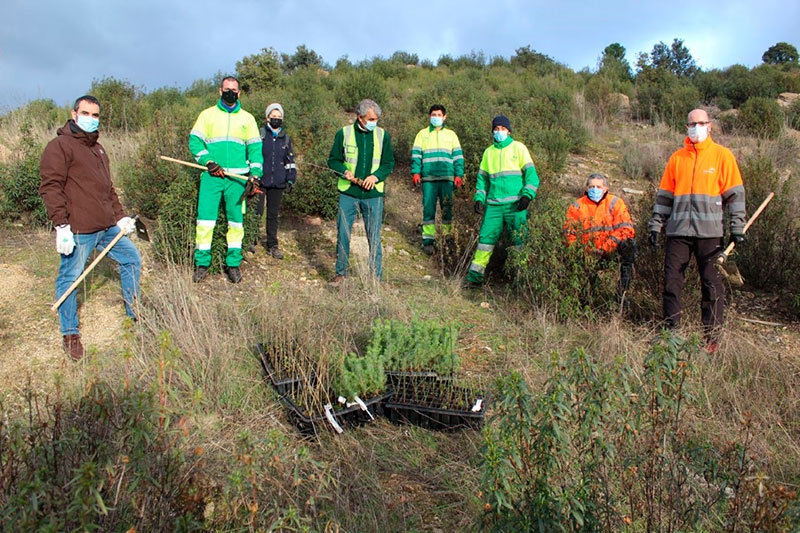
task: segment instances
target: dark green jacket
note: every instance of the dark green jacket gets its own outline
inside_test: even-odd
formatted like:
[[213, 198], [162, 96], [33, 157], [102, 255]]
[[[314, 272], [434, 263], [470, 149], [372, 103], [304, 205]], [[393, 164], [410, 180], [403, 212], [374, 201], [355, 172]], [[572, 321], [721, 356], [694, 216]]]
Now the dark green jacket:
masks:
[[[374, 173], [380, 184], [386, 180], [394, 168], [395, 160], [389, 134], [385, 131], [382, 148], [380, 165], [375, 171], [371, 172], [373, 149], [373, 133], [364, 131], [355, 123], [355, 133], [358, 155], [356, 168], [354, 173], [357, 178], [363, 179]], [[336, 133], [327, 162], [329, 168], [342, 175], [346, 171], [344, 147], [344, 127]], [[369, 198], [380, 197], [385, 194], [376, 188], [368, 191], [352, 183], [347, 190], [341, 192], [350, 196], [358, 198]]]

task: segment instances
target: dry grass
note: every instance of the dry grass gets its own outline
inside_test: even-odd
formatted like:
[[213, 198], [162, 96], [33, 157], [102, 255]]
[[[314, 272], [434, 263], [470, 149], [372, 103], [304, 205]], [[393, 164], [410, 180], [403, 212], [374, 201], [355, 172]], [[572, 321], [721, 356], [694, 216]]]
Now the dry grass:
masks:
[[[430, 259], [422, 254], [416, 229], [421, 208], [419, 195], [406, 186], [406, 174], [400, 169], [387, 197], [384, 243], [384, 282], [377, 282], [366, 272], [364, 228], [359, 220], [354, 231], [353, 272], [345, 284], [334, 290], [325, 285], [332, 270], [335, 233], [329, 223], [315, 237], [313, 253], [301, 251], [297, 243], [307, 237], [307, 226], [286, 216], [281, 223], [282, 249], [289, 254], [282, 263], [269, 259], [261, 251], [243, 265], [244, 283], [232, 286], [220, 276], [193, 285], [190, 270], [150, 264], [145, 274], [141, 319], [126, 330], [116, 323], [120, 316], [106, 311], [120, 303], [112, 298], [102, 312], [111, 340], [97, 345], [93, 358], [82, 365], [68, 365], [57, 347], [56, 321], [42, 311], [35, 327], [47, 336], [22, 335], [15, 317], [2, 317], [0, 327], [16, 330], [0, 337], [4, 349], [28, 350], [32, 342], [47, 343], [53, 350], [36, 356], [49, 362], [35, 367], [43, 384], [59, 381], [79, 392], [96, 377], [118, 385], [128, 379], [151, 384], [166, 374], [173, 405], [197, 406], [185, 422], [190, 444], [211, 449], [207, 471], [222, 485], [228, 476], [219, 457], [236, 455], [238, 437], [244, 430], [255, 436], [274, 431], [282, 436], [280, 458], [288, 461], [303, 445], [329, 481], [326, 522], [353, 531], [436, 529], [451, 531], [468, 529], [480, 513], [480, 435], [435, 433], [381, 422], [338, 436], [326, 435], [302, 444], [268, 387], [252, 349], [256, 342], [271, 342], [288, 350], [297, 339], [300, 359], [314, 358], [315, 372], [324, 374], [343, 353], [362, 349], [375, 318], [440, 320], [460, 324], [461, 379], [480, 387], [491, 388], [496, 377], [518, 369], [535, 388], [544, 381], [550, 356], [584, 346], [596, 361], [611, 362], [620, 358], [639, 370], [656, 330], [651, 316], [636, 324], [613, 315], [594, 322], [559, 323], [548, 308], [522, 308], [512, 289], [499, 284], [472, 293], [460, 290], [461, 278], [474, 250], [476, 223], [469, 197], [458, 196], [456, 209], [458, 254], [446, 265], [439, 254]], [[800, 355], [797, 326], [775, 332], [769, 328], [743, 327], [730, 312], [720, 351], [712, 357], [700, 357], [691, 385], [695, 391], [691, 422], [699, 434], [723, 445], [740, 437], [743, 418], [749, 414], [753, 422], [754, 451], [763, 470], [777, 480], [797, 484], [800, 479]], [[627, 146], [639, 166], [663, 164], [680, 142], [664, 128], [648, 128], [626, 132], [616, 139], [595, 139], [607, 146]], [[116, 167], [135, 155], [136, 138], [110, 136], [104, 141]], [[22, 269], [43, 278], [39, 265], [53, 262], [1, 248], [3, 273], [11, 270], [5, 265], [23, 263]], [[52, 291], [21, 283], [12, 287], [23, 299], [43, 308]], [[684, 335], [698, 333], [697, 300], [687, 299]], [[38, 254], [51, 254], [47, 237], [20, 240]], [[103, 291], [91, 292], [82, 312], [85, 317], [98, 307]], [[0, 308], [5, 313], [20, 313], [21, 306], [4, 300]], [[4, 366], [4, 380], [24, 379]], [[611, 167], [619, 162], [605, 159], [595, 163]], [[274, 478], [290, 487], [292, 476]], [[106, 291], [117, 292], [112, 276]], [[9, 132], [1, 131], [0, 142], [6, 144]], [[269, 449], [256, 438], [253, 447]], [[36, 133], [48, 141], [51, 132]]]

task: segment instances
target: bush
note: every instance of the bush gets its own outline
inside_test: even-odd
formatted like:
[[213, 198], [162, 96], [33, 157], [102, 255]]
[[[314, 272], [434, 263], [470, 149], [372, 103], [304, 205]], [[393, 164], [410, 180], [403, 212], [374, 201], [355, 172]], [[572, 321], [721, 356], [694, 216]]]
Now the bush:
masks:
[[40, 161], [43, 148], [34, 139], [31, 122], [27, 119], [20, 127], [21, 138], [12, 158], [8, 161], [0, 164], [0, 175], [3, 179], [0, 183], [0, 215], [7, 220], [20, 220], [27, 224], [37, 226], [45, 226], [49, 221], [43, 201], [38, 192], [40, 181]]
[[757, 221], [749, 228], [745, 245], [737, 248], [734, 258], [745, 280], [753, 287], [784, 295], [787, 302], [792, 302], [800, 291], [800, 282], [796, 274], [800, 269], [800, 229], [796, 221], [796, 214], [800, 206], [797, 199], [800, 188], [797, 178], [791, 176], [783, 182], [775, 169], [771, 158], [760, 154], [747, 159], [742, 165], [741, 170], [746, 189], [748, 212], [751, 214], [770, 192], [775, 192], [776, 196], [762, 213]]
[[522, 250], [509, 254], [506, 268], [511, 274], [522, 295], [539, 307], [551, 307], [561, 319], [581, 317], [592, 317], [597, 311], [613, 302], [616, 289], [617, 270], [610, 276], [601, 276], [598, 285], [590, 282], [600, 266], [596, 258], [586, 253], [582, 246], [566, 246], [563, 229], [568, 202], [555, 193], [542, 189], [529, 208], [527, 234]]
[[780, 135], [783, 125], [784, 118], [780, 106], [775, 100], [761, 97], [751, 97], [741, 107], [737, 122], [740, 129], [747, 134], [768, 139], [775, 139]]
[[188, 137], [191, 126], [186, 116], [182, 121], [156, 113], [153, 119], [153, 124], [146, 132], [133, 160], [123, 164], [120, 172], [126, 203], [139, 213], [150, 218], [157, 218], [162, 201], [160, 197], [178, 177], [187, 173], [198, 176], [201, 170], [192, 170], [178, 164], [161, 160], [158, 156], [163, 155], [194, 163], [188, 148]]
[[363, 99], [371, 99], [378, 103], [383, 109], [388, 102], [386, 85], [382, 78], [377, 73], [370, 69], [360, 69], [354, 72], [350, 73], [342, 79], [337, 80], [335, 95], [336, 102], [339, 107], [349, 112], [355, 110], [356, 105]]
[[565, 357], [553, 355], [544, 387], [533, 390], [517, 372], [499, 379], [494, 419], [484, 429], [485, 451], [483, 465], [484, 526], [499, 531], [609, 531], [623, 529], [622, 522], [637, 531], [717, 531], [731, 524], [748, 525], [754, 530], [779, 530], [792, 526], [786, 508], [795, 495], [757, 471], [755, 450], [749, 450], [752, 428], [745, 423], [736, 441], [719, 445], [699, 438], [690, 425], [692, 419], [694, 364], [699, 352], [698, 338], [685, 340], [665, 332], [647, 353], [642, 370], [633, 369], [620, 357], [604, 364], [579, 348]]

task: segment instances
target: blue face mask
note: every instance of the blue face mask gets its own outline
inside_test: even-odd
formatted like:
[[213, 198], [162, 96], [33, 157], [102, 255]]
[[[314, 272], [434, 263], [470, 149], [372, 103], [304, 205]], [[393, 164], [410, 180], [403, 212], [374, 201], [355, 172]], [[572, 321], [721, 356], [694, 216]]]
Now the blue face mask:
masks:
[[431, 118], [430, 116], [430, 122], [432, 126], [436, 128], [442, 126], [444, 118], [436, 116], [432, 116]]
[[505, 141], [508, 137], [508, 133], [509, 132], [505, 131], [500, 130], [502, 131], [497, 131], [493, 132], [493, 137], [496, 142], [501, 142]]
[[81, 128], [84, 132], [91, 133], [95, 132], [98, 128], [99, 124], [99, 119], [86, 115], [79, 115], [75, 121], [79, 128]]
[[599, 202], [602, 198], [604, 194], [603, 188], [592, 187], [587, 190], [587, 195], [589, 199], [595, 202]]
[[365, 129], [370, 132], [374, 131], [377, 126], [377, 121], [365, 121]]

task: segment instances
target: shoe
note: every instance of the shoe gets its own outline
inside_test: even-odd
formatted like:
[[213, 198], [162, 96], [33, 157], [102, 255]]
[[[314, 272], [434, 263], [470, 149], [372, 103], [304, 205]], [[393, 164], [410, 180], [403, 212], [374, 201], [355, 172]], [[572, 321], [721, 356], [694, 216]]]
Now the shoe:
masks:
[[465, 280], [462, 285], [462, 288], [469, 290], [475, 290], [480, 289], [484, 286], [482, 282], [477, 282]]
[[424, 244], [422, 248], [424, 253], [429, 256], [433, 255], [435, 250], [433, 245], [431, 244]]
[[84, 348], [80, 339], [80, 334], [68, 334], [63, 336], [63, 340], [62, 345], [64, 350], [70, 357], [73, 361], [78, 361], [84, 357]]
[[196, 266], [193, 276], [193, 282], [198, 283], [204, 279], [208, 274], [209, 267], [203, 266]]
[[242, 276], [239, 267], [235, 267], [225, 266], [225, 272], [230, 282], [235, 284], [241, 282]]
[[254, 244], [252, 244], [248, 247], [247, 252], [253, 254], [256, 252], [256, 245]]
[[341, 286], [344, 282], [346, 278], [345, 276], [339, 275], [335, 275], [333, 279], [329, 282], [329, 286], [334, 288], [337, 287]]
[[278, 246], [272, 246], [268, 251], [269, 255], [276, 259], [283, 259], [284, 255], [279, 250]]

